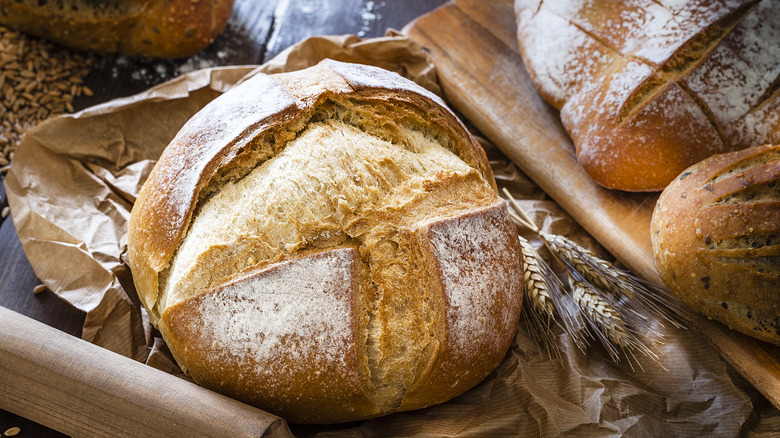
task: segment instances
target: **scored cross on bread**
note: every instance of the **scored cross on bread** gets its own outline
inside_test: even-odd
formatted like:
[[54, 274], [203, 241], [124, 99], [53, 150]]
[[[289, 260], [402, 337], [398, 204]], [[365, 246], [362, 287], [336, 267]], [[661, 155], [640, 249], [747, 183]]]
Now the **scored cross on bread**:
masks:
[[714, 1], [710, 0], [647, 0], [561, 1], [517, 0], [515, 4], [519, 45], [523, 60], [534, 84], [542, 97], [559, 110], [562, 122], [576, 148], [578, 160], [589, 175], [598, 183], [609, 188], [633, 191], [659, 191], [687, 167], [711, 155], [768, 143], [780, 143], [780, 19], [780, 2], [769, 0]]

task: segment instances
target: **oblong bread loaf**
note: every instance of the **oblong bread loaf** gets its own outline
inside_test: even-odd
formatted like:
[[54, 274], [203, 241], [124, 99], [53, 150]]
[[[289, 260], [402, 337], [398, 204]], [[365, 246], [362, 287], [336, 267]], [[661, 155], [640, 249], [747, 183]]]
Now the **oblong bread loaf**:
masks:
[[759, 145], [780, 143], [780, 19], [780, 2], [773, 0], [739, 0], [735, 1], [687, 0], [683, 1], [629, 0], [546, 2], [539, 0], [516, 0], [515, 5], [519, 46], [525, 66], [536, 88], [544, 99], [560, 111], [561, 120], [575, 147], [578, 160], [594, 181], [608, 188], [632, 191], [660, 191], [686, 168], [709, 156]]

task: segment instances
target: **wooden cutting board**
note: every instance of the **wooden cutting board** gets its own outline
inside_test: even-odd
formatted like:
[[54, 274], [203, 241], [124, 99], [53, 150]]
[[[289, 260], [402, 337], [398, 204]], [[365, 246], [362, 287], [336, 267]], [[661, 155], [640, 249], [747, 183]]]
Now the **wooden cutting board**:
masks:
[[[595, 184], [577, 163], [573, 144], [562, 127], [557, 110], [543, 101], [534, 88], [521, 60], [515, 36], [515, 24], [512, 0], [455, 0], [412, 22], [403, 30], [408, 36], [430, 50], [448, 101], [469, 120], [611, 253], [638, 275], [657, 284], [662, 282], [654, 266], [650, 237], [650, 219], [658, 194], [638, 194], [607, 190]], [[693, 323], [694, 327], [725, 359], [772, 403], [780, 409], [780, 348], [760, 342], [730, 330], [723, 325], [699, 317]]]

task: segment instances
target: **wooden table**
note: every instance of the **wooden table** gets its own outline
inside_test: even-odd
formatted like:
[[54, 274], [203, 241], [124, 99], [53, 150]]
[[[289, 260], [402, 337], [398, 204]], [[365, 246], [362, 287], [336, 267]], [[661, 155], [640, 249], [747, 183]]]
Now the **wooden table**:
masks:
[[[90, 97], [79, 97], [73, 105], [78, 110], [118, 97], [134, 94], [171, 78], [186, 65], [232, 65], [261, 64], [296, 42], [313, 35], [355, 34], [365, 38], [385, 35], [387, 28], [400, 29], [414, 18], [443, 4], [446, 0], [395, 0], [389, 1], [353, 0], [236, 0], [233, 15], [224, 34], [202, 53], [188, 59], [173, 61], [161, 61], [134, 59], [129, 64], [124, 62], [127, 58], [113, 55], [101, 57], [86, 79], [86, 83], [95, 93]], [[62, 301], [49, 291], [33, 295], [32, 289], [40, 283], [25, 256], [10, 217], [0, 221], [0, 305], [59, 329], [76, 337], [81, 337], [84, 314]], [[0, 433], [13, 426], [21, 427], [23, 437], [43, 436], [47, 437], [63, 435], [43, 426], [5, 411], [0, 411]], [[0, 183], [0, 209], [6, 206], [4, 186]]]

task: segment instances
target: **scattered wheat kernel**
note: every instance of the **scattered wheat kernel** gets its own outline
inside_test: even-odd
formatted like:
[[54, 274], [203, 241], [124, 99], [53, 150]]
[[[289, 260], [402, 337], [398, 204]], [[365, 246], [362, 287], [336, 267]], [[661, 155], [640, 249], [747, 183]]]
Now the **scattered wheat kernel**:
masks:
[[52, 43], [12, 31], [4, 26], [0, 26], [0, 146], [11, 145], [2, 149], [2, 158], [8, 162], [0, 163], [0, 173], [8, 170], [7, 163], [13, 160], [9, 153], [18, 145], [25, 131], [40, 122], [67, 109], [69, 103], [72, 108], [73, 93], [67, 94], [68, 90], [83, 93], [83, 77], [90, 71], [89, 66], [95, 61], [95, 56], [58, 48]]
[[46, 290], [46, 286], [43, 284], [39, 284], [33, 288], [33, 293], [35, 294], [39, 294], [45, 291]]
[[7, 218], [9, 216], [10, 212], [10, 207], [7, 206], [3, 208], [1, 214], [0, 212], [0, 217], [3, 219]]
[[15, 436], [19, 434], [21, 430], [20, 427], [11, 427], [5, 431], [3, 435], [7, 437], [11, 437]]

